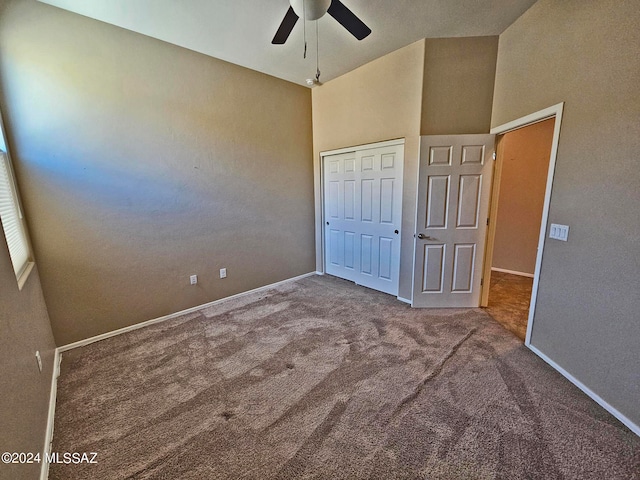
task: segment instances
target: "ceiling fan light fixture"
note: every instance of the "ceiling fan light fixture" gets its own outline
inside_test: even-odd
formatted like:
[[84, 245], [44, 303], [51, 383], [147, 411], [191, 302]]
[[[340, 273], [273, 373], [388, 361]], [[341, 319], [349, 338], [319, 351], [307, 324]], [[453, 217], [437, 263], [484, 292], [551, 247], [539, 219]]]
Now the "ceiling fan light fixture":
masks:
[[275, 45], [280, 45], [285, 43], [298, 20], [301, 19], [306, 26], [306, 21], [314, 21], [322, 17], [327, 13], [339, 23], [358, 40], [363, 40], [371, 33], [371, 29], [365, 24], [346, 6], [339, 0], [290, 0], [290, 5], [271, 43]]
[[331, 4], [331, 0], [290, 0], [291, 6], [299, 18], [303, 18], [308, 21], [317, 20], [326, 14]]

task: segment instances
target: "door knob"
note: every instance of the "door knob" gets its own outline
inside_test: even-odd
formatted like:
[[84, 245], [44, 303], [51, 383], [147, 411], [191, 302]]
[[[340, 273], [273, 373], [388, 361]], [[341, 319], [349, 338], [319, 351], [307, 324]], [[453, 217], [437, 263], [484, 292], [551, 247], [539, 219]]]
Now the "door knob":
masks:
[[420, 239], [428, 240], [432, 240], [432, 237], [422, 234], [424, 233], [420, 233], [416, 236]]

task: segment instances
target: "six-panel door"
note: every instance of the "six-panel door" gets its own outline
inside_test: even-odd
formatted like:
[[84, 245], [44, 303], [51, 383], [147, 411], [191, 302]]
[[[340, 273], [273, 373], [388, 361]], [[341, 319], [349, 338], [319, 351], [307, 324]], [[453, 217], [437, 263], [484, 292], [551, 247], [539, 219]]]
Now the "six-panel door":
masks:
[[344, 278], [377, 290], [397, 295], [399, 274], [403, 152], [403, 144], [383, 147], [362, 149], [351, 152], [323, 157], [324, 191], [325, 271], [329, 274]]
[[450, 136], [427, 136], [421, 137], [416, 232], [412, 307], [479, 307], [482, 269], [488, 212], [494, 140], [494, 135], [454, 135]]

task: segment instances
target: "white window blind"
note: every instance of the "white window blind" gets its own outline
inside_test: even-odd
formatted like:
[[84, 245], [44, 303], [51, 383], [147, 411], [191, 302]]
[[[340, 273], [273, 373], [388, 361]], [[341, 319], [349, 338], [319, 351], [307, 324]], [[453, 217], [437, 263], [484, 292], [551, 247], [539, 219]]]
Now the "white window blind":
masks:
[[19, 206], [17, 194], [7, 154], [0, 150], [0, 216], [15, 274], [19, 282], [21, 277], [26, 271], [29, 266], [30, 258], [29, 246]]

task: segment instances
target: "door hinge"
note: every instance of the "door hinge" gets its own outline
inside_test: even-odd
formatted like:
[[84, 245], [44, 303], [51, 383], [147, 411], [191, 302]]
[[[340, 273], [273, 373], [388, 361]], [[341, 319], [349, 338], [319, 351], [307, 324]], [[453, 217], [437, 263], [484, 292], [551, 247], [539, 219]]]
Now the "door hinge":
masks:
[[480, 285], [483, 286], [483, 280], [485, 279], [481, 278]]
[[496, 152], [494, 151], [492, 155], [492, 159], [495, 160], [496, 160]]
[[489, 226], [490, 220], [490, 218], [487, 218], [486, 225]]

